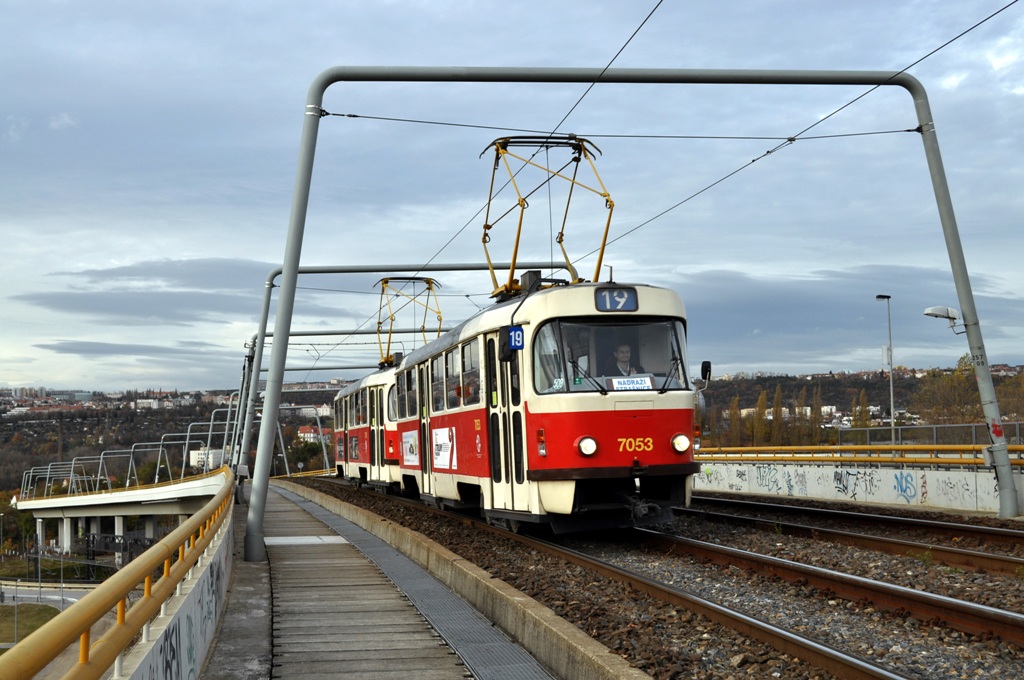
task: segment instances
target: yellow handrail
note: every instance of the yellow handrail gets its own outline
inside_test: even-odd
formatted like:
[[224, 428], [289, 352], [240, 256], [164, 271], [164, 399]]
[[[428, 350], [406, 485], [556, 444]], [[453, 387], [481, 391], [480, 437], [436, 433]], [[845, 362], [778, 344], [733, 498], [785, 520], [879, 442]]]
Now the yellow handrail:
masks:
[[[143, 554], [134, 559], [87, 595], [0, 656], [0, 680], [20, 680], [33, 676], [79, 639], [79, 663], [63, 677], [73, 679], [94, 679], [102, 677], [131, 641], [158, 612], [163, 604], [175, 594], [179, 582], [185, 579], [230, 513], [233, 504], [234, 476], [229, 467], [217, 471], [225, 477], [223, 486], [209, 503]], [[117, 622], [94, 642], [90, 643], [91, 627], [111, 610], [117, 611]], [[127, 597], [141, 585], [145, 588], [143, 597], [129, 607]], [[163, 575], [154, 585], [151, 576], [158, 568]], [[174, 557], [178, 561], [169, 566]]]

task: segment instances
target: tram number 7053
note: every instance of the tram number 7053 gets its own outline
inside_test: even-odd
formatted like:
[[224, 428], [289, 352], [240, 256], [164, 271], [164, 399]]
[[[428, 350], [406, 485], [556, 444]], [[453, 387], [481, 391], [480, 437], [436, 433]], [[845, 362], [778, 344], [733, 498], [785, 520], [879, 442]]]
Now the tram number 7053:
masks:
[[618, 438], [619, 452], [646, 452], [653, 451], [653, 438], [649, 437], [637, 437], [633, 438]]

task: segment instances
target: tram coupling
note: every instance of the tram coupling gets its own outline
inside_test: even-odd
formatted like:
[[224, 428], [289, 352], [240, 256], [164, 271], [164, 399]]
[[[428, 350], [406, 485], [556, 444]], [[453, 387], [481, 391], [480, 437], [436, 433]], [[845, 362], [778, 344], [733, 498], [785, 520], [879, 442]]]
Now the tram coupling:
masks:
[[630, 496], [629, 501], [631, 518], [635, 522], [639, 522], [650, 515], [656, 515], [662, 513], [662, 508], [659, 504]]

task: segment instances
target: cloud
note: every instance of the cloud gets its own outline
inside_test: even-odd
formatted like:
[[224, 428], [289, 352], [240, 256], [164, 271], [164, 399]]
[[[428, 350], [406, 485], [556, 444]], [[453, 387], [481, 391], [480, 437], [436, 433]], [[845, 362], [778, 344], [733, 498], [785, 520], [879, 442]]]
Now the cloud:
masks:
[[[155, 260], [108, 268], [53, 272], [50, 276], [70, 279], [71, 285], [62, 289], [11, 294], [10, 299], [42, 310], [83, 317], [102, 326], [145, 327], [173, 327], [224, 326], [242, 320], [254, 321], [258, 318], [265, 298], [267, 278], [280, 269], [265, 263], [246, 260], [209, 258], [194, 260]], [[375, 301], [380, 289], [373, 286], [380, 274], [323, 275], [303, 274], [299, 280], [295, 316], [307, 324], [309, 319], [333, 319], [335, 323], [359, 323], [366, 316], [337, 307], [340, 295], [354, 293]], [[276, 289], [280, 284], [279, 277], [272, 277]]]
[[985, 56], [994, 71], [1002, 71], [1016, 64], [1021, 61], [1022, 49], [1019, 40], [1004, 37], [997, 42], [995, 47], [988, 51]]
[[943, 89], [950, 90], [955, 90], [967, 77], [967, 73], [956, 73], [954, 74], [950, 74], [941, 79], [939, 84]]
[[3, 135], [3, 141], [10, 143], [15, 144], [21, 141], [25, 132], [29, 126], [28, 120], [24, 118], [11, 115], [5, 116], [5, 123]]
[[62, 354], [72, 354], [80, 356], [92, 356], [166, 358], [175, 356], [187, 358], [194, 358], [199, 350], [205, 350], [217, 347], [213, 344], [207, 343], [179, 343], [180, 346], [169, 346], [70, 340], [63, 340], [54, 342], [38, 344], [38, 347]]
[[67, 112], [63, 112], [50, 117], [49, 124], [50, 129], [55, 130], [78, 127], [77, 123]]

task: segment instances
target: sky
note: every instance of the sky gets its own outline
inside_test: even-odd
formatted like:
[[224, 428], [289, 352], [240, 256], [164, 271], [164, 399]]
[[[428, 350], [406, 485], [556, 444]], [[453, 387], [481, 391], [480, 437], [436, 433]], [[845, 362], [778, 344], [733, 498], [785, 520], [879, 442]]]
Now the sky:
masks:
[[[1024, 232], [1024, 4], [1009, 1], [865, 0], [855, 3], [796, 0], [602, 2], [596, 1], [161, 2], [0, 1], [0, 387], [113, 390], [238, 389], [247, 344], [255, 335], [268, 276], [283, 263], [307, 91], [318, 73], [335, 66], [465, 66], [909, 71], [928, 94], [989, 363], [1024, 364]], [[328, 89], [323, 108], [334, 115], [321, 119], [301, 260], [302, 266], [383, 265], [380, 273], [300, 276], [291, 330], [326, 333], [291, 338], [285, 382], [356, 376], [364, 370], [332, 368], [377, 363], [378, 345], [373, 335], [344, 339], [337, 331], [376, 328], [384, 266], [485, 262], [481, 238], [494, 155], [482, 153], [494, 139], [524, 130], [569, 132], [588, 138], [601, 150], [595, 162], [615, 206], [601, 277], [676, 288], [687, 305], [691, 374], [707, 359], [718, 376], [740, 373], [802, 374], [884, 369], [890, 323], [895, 366], [950, 367], [969, 350], [966, 338], [922, 311], [934, 305], [960, 307], [922, 145], [911, 98], [897, 87], [570, 84], [343, 83]], [[606, 212], [599, 196], [579, 192], [564, 243], [583, 277], [591, 279]], [[446, 327], [490, 303], [491, 282], [487, 272], [433, 272]], [[531, 195], [519, 258], [532, 262], [559, 259], [550, 235], [560, 227], [559, 186]], [[514, 225], [509, 217], [492, 228], [491, 258], [508, 262]], [[396, 326], [422, 324], [423, 309], [411, 306], [397, 315]], [[545, 155], [554, 166], [567, 161], [553, 148]], [[418, 340], [408, 336], [394, 348], [409, 350]]]

